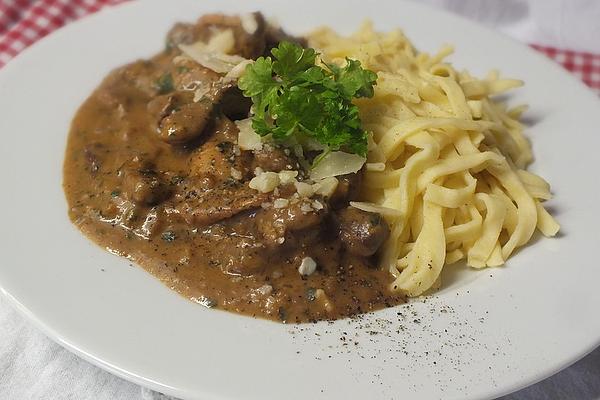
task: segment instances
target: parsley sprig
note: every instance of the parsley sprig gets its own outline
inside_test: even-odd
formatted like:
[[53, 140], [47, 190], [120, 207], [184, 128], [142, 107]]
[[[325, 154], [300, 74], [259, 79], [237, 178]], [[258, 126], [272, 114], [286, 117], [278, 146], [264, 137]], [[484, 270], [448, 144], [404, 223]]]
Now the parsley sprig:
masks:
[[361, 126], [358, 109], [352, 102], [352, 98], [373, 97], [377, 76], [374, 72], [362, 68], [359, 61], [346, 58], [346, 64], [343, 68], [333, 64], [326, 64], [322, 67], [316, 64], [317, 52], [311, 48], [305, 48], [289, 42], [281, 42], [272, 52], [273, 57], [261, 57], [247, 67], [238, 84], [244, 95], [252, 99], [254, 113], [252, 123], [253, 129], [262, 136], [271, 135], [276, 140], [283, 140], [295, 135], [306, 136], [320, 142], [327, 151], [346, 150], [364, 156], [367, 151], [367, 133]]

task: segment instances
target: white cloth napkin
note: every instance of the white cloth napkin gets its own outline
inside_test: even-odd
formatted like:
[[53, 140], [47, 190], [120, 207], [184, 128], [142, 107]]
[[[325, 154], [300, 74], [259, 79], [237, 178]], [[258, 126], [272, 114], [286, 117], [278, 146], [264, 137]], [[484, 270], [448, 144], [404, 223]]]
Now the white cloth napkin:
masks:
[[[20, 315], [0, 295], [0, 400], [169, 400], [167, 397], [116, 377], [86, 362], [49, 340]], [[465, 15], [527, 43], [535, 43], [576, 50], [600, 53], [600, 0], [428, 0], [422, 1]], [[597, 350], [573, 366], [542, 382], [501, 399], [503, 400], [573, 399], [584, 400], [600, 400], [600, 349]]]
[[600, 53], [600, 1], [596, 0], [420, 0], [412, 0], [417, 2], [426, 3], [457, 13], [500, 31], [524, 43], [532, 43], [559, 48], [596, 53]]

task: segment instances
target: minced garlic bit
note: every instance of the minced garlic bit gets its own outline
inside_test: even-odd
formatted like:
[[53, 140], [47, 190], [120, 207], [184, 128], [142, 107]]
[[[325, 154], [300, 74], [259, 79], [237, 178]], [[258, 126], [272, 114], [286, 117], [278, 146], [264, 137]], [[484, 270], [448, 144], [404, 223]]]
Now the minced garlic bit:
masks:
[[301, 197], [305, 197], [307, 198], [313, 195], [314, 194], [314, 190], [311, 184], [310, 184], [303, 182], [295, 182], [294, 184], [297, 192]]
[[317, 200], [313, 200], [312, 204], [311, 204], [313, 209], [317, 211], [320, 210], [324, 208], [323, 204], [319, 201]]
[[333, 177], [329, 177], [321, 180], [312, 185], [314, 193], [320, 195], [324, 197], [331, 197], [335, 191], [339, 183], [337, 178]]
[[284, 185], [295, 182], [295, 179], [298, 175], [298, 171], [291, 171], [283, 170], [285, 171], [281, 171], [278, 173], [280, 181], [281, 184]]
[[258, 23], [254, 14], [250, 13], [248, 14], [244, 14], [240, 15], [240, 19], [242, 27], [247, 33], [251, 35], [255, 33], [257, 31], [258, 27]]
[[[239, 131], [238, 136], [238, 143], [239, 147], [243, 150], [261, 150], [263, 147], [262, 138], [252, 129], [252, 122], [250, 118], [234, 121]], [[255, 175], [259, 175], [256, 172]]]
[[271, 277], [274, 279], [278, 279], [282, 277], [283, 277], [284, 274], [280, 270], [276, 270], [272, 272]]
[[262, 193], [266, 193], [271, 192], [279, 185], [279, 175], [274, 172], [262, 172], [251, 180], [249, 183], [249, 187], [258, 191]]
[[293, 193], [291, 197], [289, 198], [290, 202], [290, 204], [297, 204], [300, 200], [300, 195], [299, 197], [298, 193]]
[[317, 264], [316, 263], [311, 257], [307, 257], [303, 258], [300, 265], [298, 269], [298, 271], [302, 276], [306, 276], [310, 275], [316, 271]]
[[231, 174], [232, 178], [236, 179], [237, 180], [241, 180], [242, 178], [242, 172], [232, 167], [231, 168]]
[[[262, 176], [267, 173], [261, 167], [256, 167], [254, 171], [255, 178], [251, 181], [250, 187], [260, 191], [265, 190], [264, 193], [273, 191], [278, 197], [278, 186], [283, 185], [293, 184], [296, 190], [297, 197], [305, 198], [309, 198], [316, 194], [323, 197], [331, 197], [337, 188], [339, 182], [336, 177], [328, 177], [314, 181], [310, 180], [306, 181], [298, 181], [299, 171], [295, 170], [283, 170], [277, 173], [273, 172], [268, 172], [269, 176], [269, 184], [265, 186], [262, 181], [266, 178]], [[239, 143], [241, 148], [244, 148], [243, 143], [245, 139], [241, 133], [243, 129], [240, 129]], [[278, 179], [276, 179], [270, 174], [276, 174]], [[270, 187], [277, 181], [275, 187]], [[324, 208], [322, 206], [316, 210]], [[259, 186], [264, 189], [258, 189]], [[264, 146], [269, 145], [265, 143]]]
[[313, 209], [310, 203], [306, 202], [303, 202], [300, 207], [300, 210], [305, 214], [309, 213], [313, 211]]
[[317, 289], [315, 292], [315, 299], [321, 303], [327, 312], [333, 312], [334, 308], [333, 305], [323, 289]]
[[270, 285], [266, 284], [255, 290], [259, 293], [266, 296], [267, 295], [271, 294], [273, 290], [273, 287]]
[[275, 199], [273, 203], [273, 207], [277, 209], [283, 208], [289, 205], [289, 200], [284, 198], [277, 198], [279, 199]]

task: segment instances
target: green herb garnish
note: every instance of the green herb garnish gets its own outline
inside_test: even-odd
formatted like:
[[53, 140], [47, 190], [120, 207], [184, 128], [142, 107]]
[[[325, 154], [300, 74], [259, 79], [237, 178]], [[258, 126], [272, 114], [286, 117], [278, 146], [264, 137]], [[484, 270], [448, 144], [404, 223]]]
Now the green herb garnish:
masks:
[[311, 302], [316, 300], [316, 289], [311, 287], [306, 290], [306, 296], [307, 300]]
[[246, 68], [245, 73], [239, 80], [238, 86], [246, 97], [252, 98], [254, 115], [252, 122], [253, 129], [262, 136], [271, 135], [276, 140], [282, 140], [294, 135], [304, 136], [315, 140], [324, 146], [325, 152], [343, 149], [365, 157], [367, 150], [367, 132], [361, 127], [358, 108], [351, 102], [353, 98], [372, 97], [377, 76], [374, 72], [362, 68], [359, 61], [348, 59], [344, 67], [327, 64], [323, 67], [315, 65], [317, 54], [314, 49], [307, 48], [288, 42], [281, 42], [278, 47], [272, 50], [273, 57], [261, 57]]
[[176, 234], [172, 231], [166, 231], [162, 233], [161, 237], [163, 240], [167, 242], [171, 242], [175, 240], [176, 238]]
[[158, 92], [158, 94], [163, 95], [161, 94], [166, 94], [174, 90], [174, 85], [172, 75], [169, 73], [164, 73], [160, 78], [155, 81], [155, 85]]

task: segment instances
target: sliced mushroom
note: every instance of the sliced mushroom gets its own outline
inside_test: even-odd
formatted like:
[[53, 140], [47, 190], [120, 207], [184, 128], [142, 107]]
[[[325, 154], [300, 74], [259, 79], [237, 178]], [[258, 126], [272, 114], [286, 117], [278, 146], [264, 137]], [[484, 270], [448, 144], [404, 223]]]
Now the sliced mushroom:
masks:
[[345, 247], [350, 253], [360, 256], [371, 256], [376, 252], [387, 238], [389, 234], [389, 228], [386, 222], [379, 214], [367, 212], [352, 207], [348, 207], [337, 212], [337, 217], [339, 229], [339, 236]]

